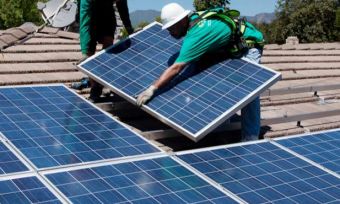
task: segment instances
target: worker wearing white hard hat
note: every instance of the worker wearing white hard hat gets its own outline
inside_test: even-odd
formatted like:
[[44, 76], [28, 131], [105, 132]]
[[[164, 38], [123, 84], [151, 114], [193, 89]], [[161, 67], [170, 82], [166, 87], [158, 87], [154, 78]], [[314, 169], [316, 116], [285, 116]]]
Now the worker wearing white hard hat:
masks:
[[163, 7], [161, 14], [161, 18], [163, 23], [162, 29], [166, 29], [172, 26], [181, 20], [189, 15], [191, 11], [190, 10], [186, 10], [178, 4], [176, 3], [171, 3]]
[[[215, 17], [203, 18], [197, 13], [189, 14], [192, 13], [176, 3], [171, 3], [165, 6], [164, 6], [161, 12], [161, 17], [163, 24], [163, 29], [167, 29], [169, 31], [170, 35], [177, 39], [184, 37], [181, 49], [177, 58], [173, 64], [165, 70], [158, 80], [155, 82], [147, 89], [137, 96], [137, 105], [141, 106], [153, 98], [157, 90], [164, 87], [187, 66], [200, 60], [199, 66], [211, 60], [205, 56], [217, 56], [222, 52], [223, 57], [227, 55], [225, 51], [227, 47], [233, 46], [233, 42], [232, 38], [233, 32], [228, 22], [218, 16], [217, 10]], [[258, 139], [260, 128], [260, 102], [259, 98], [257, 98], [241, 110], [242, 140], [244, 141]], [[242, 37], [245, 39], [254, 39], [258, 42], [263, 41], [263, 35], [254, 26], [247, 22], [245, 31]], [[262, 51], [261, 48], [252, 48], [243, 53], [244, 57], [257, 63], [259, 63]], [[203, 95], [208, 97], [209, 93]]]

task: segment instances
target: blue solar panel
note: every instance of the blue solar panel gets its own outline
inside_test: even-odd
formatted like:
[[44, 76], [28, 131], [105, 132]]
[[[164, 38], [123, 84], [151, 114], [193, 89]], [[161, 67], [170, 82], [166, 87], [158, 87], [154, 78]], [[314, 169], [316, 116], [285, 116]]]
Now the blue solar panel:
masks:
[[135, 133], [129, 130], [94, 106], [71, 91], [63, 86], [38, 86], [34, 87], [22, 87], [0, 88], [0, 131], [18, 149], [38, 168], [50, 167], [94, 161], [158, 152], [159, 150], [147, 142]]
[[[239, 110], [248, 102], [249, 102], [274, 83], [280, 78], [280, 74], [267, 69], [261, 66], [250, 63], [243, 60], [235, 59], [233, 60], [227, 60], [212, 66], [200, 72], [193, 66], [189, 67], [178, 77], [171, 84], [176, 85], [170, 89], [167, 87], [163, 90], [159, 92], [158, 96], [148, 103], [146, 110], [166, 123], [196, 141], [200, 139]], [[161, 26], [157, 24], [139, 33], [127, 40], [105, 51], [86, 61], [79, 66], [81, 70], [95, 78], [108, 86], [131, 102], [135, 104], [135, 97], [152, 84], [171, 63], [176, 58], [182, 42], [174, 39], [165, 30], [161, 30]], [[186, 75], [191, 76], [187, 79]]]
[[322, 133], [312, 134], [308, 136], [290, 138], [281, 140], [277, 140], [276, 142], [284, 146], [305, 157], [325, 167], [339, 174], [340, 174], [340, 130], [326, 132]]
[[35, 177], [28, 177], [26, 178], [22, 178], [4, 181], [0, 181], [0, 203], [8, 204], [27, 203], [35, 203], [54, 204], [61, 203], [53, 193], [46, 187], [45, 187], [43, 183]]
[[76, 204], [91, 203], [167, 203], [171, 204], [190, 203], [238, 203], [208, 183], [185, 168], [169, 157], [153, 159], [91, 168], [51, 174], [47, 174], [46, 177], [72, 202]]
[[14, 173], [29, 171], [29, 170], [6, 146], [1, 142], [0, 143], [0, 175], [4, 175]]
[[339, 192], [340, 186], [340, 179], [322, 170], [269, 143], [259, 143], [256, 144], [226, 148], [222, 148], [214, 150], [185, 154], [178, 156], [183, 160], [213, 180], [240, 197], [247, 202], [252, 203], [333, 203], [339, 202], [340, 196]]

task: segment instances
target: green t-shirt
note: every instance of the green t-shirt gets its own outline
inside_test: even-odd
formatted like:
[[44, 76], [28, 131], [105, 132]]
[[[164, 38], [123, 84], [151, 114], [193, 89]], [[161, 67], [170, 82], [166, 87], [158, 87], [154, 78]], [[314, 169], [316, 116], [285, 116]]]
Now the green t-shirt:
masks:
[[[230, 27], [226, 23], [219, 19], [203, 19], [188, 31], [185, 37], [178, 57], [174, 63], [187, 63], [198, 60], [200, 57], [206, 53], [214, 51], [228, 44], [230, 38], [232, 33]], [[192, 15], [190, 18], [191, 21], [197, 18], [199, 15]]]
[[[202, 20], [189, 30], [183, 41], [179, 56], [174, 63], [187, 63], [199, 60], [201, 56], [207, 53], [215, 51], [225, 46], [227, 46], [230, 40], [232, 33], [231, 29], [227, 23], [220, 19], [216, 18], [210, 18]], [[244, 34], [244, 39], [251, 39], [259, 41], [263, 41], [263, 35], [254, 26], [247, 22], [247, 27]], [[190, 17], [191, 22], [199, 16], [195, 14]]]

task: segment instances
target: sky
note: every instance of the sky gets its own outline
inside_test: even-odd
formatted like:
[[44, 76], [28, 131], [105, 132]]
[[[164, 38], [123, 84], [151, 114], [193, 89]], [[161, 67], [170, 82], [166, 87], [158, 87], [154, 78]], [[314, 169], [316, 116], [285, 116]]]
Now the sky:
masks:
[[[249, 16], [253, 16], [259, 13], [268, 12], [274, 12], [277, 0], [231, 0], [231, 6], [229, 6], [233, 9], [236, 9], [240, 11], [242, 15]], [[128, 0], [128, 1], [130, 12], [137, 10], [146, 10], [151, 9], [160, 11], [163, 6], [169, 3], [175, 2], [180, 4], [181, 5], [186, 9], [188, 9], [192, 10], [193, 8], [192, 4], [193, 0]]]

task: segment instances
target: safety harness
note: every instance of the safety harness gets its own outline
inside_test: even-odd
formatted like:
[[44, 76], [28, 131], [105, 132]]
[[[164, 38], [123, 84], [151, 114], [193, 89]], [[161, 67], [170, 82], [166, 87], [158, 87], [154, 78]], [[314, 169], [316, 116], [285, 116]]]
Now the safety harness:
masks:
[[228, 51], [231, 55], [235, 57], [239, 57], [243, 55], [248, 49], [253, 48], [257, 48], [262, 49], [264, 45], [264, 41], [258, 41], [251, 39], [244, 39], [243, 36], [247, 27], [246, 21], [244, 18], [240, 18], [239, 12], [235, 10], [229, 10], [225, 11], [224, 9], [212, 9], [210, 10], [202, 11], [194, 13], [193, 15], [198, 15], [198, 17], [192, 21], [191, 21], [189, 26], [189, 30], [200, 22], [205, 19], [211, 19], [216, 18], [221, 20], [227, 24], [230, 28], [232, 32], [231, 43], [227, 46]]

